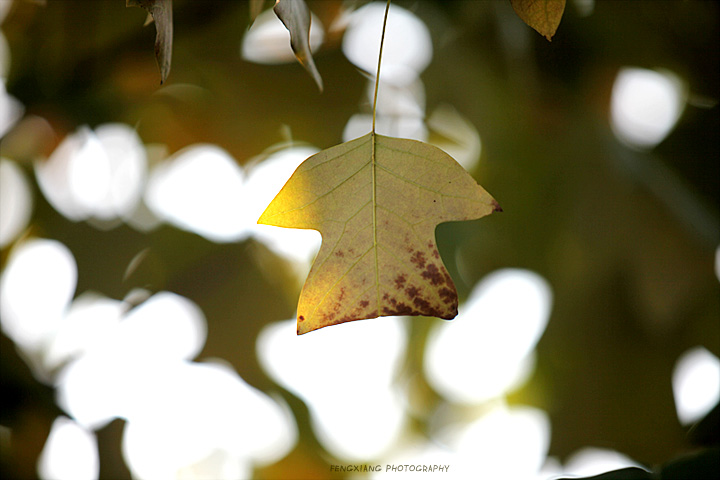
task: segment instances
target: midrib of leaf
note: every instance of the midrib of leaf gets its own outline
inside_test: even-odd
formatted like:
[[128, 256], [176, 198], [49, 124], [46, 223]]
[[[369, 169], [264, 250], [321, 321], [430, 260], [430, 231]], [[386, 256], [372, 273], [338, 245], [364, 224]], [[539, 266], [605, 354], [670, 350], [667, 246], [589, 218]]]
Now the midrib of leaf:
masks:
[[380, 292], [378, 243], [377, 238], [377, 176], [376, 171], [377, 167], [376, 156], [376, 112], [379, 84], [380, 71], [387, 20], [391, 0], [387, 0], [384, 17], [379, 49], [378, 63], [375, 83], [372, 114], [372, 126], [370, 138], [371, 142], [371, 164], [372, 194], [372, 216], [373, 246], [375, 269], [375, 279], [377, 306], [378, 311], [380, 311]]
[[[373, 240], [373, 247], [375, 266], [375, 279], [377, 303], [378, 312], [380, 308], [379, 267], [378, 242], [377, 239], [377, 203], [376, 194], [377, 190], [376, 159], [376, 138], [374, 121], [375, 113], [375, 107], [373, 107], [373, 128], [371, 134], [371, 164], [372, 188], [372, 218]], [[377, 95], [377, 79], [376, 82], [376, 91], [375, 95]]]

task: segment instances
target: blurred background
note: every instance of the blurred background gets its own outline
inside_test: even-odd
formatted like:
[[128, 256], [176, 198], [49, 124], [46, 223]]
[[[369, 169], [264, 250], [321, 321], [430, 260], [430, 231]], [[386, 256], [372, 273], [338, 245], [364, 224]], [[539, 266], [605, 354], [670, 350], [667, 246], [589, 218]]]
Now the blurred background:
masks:
[[[505, 212], [476, 221], [444, 224], [437, 229], [439, 248], [462, 300], [456, 320], [385, 317], [295, 335], [295, 304], [321, 237], [315, 232], [256, 226], [257, 218], [297, 166], [312, 153], [369, 132], [372, 88], [384, 3], [308, 0], [313, 16], [311, 43], [324, 92], [294, 59], [287, 32], [269, 7], [251, 24], [248, 2], [175, 0], [172, 70], [163, 86], [153, 52], [155, 31], [141, 8], [126, 8], [124, 0], [1, 0], [0, 5], [0, 248], [1, 397], [0, 441], [3, 478], [85, 479], [396, 478], [404, 474], [385, 471], [387, 465], [450, 465], [443, 478], [543, 479], [566, 475], [590, 475], [633, 465], [649, 469], [697, 449], [687, 433], [720, 399], [720, 225], [718, 2], [697, 1], [614, 1], [568, 0], [560, 26], [551, 43], [521, 22], [508, 1], [395, 1], [391, 9], [383, 60], [378, 111], [378, 132], [430, 142], [452, 154], [498, 201]], [[342, 472], [346, 465], [380, 465], [382, 472]]]

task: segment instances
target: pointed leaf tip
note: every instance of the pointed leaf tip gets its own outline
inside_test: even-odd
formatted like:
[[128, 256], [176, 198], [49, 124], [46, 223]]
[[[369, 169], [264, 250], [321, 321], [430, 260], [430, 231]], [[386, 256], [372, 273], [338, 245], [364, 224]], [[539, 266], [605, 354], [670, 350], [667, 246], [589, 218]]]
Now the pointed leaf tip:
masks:
[[458, 299], [454, 284], [442, 261], [435, 240], [435, 228], [439, 223], [480, 218], [498, 210], [497, 203], [454, 159], [438, 148], [418, 141], [386, 137], [370, 133], [362, 137], [324, 150], [310, 157], [300, 165], [261, 216], [259, 223], [291, 228], [316, 229], [322, 234], [323, 243], [301, 292], [297, 312], [297, 331], [299, 335], [327, 326], [381, 316], [404, 315], [420, 315], [451, 319], [457, 315]]
[[556, 32], [561, 20], [564, 11], [566, 0], [510, 0], [511, 5], [516, 13], [526, 24], [534, 29], [549, 41], [551, 41]]
[[310, 46], [310, 38], [311, 16], [310, 12], [304, 0], [278, 0], [273, 9], [275, 13], [289, 31], [291, 38], [291, 47], [300, 64], [308, 71], [313, 78], [321, 93], [323, 90], [323, 84], [322, 79], [315, 65]]
[[146, 10], [153, 20], [155, 24], [156, 32], [156, 39], [154, 49], [156, 60], [160, 69], [161, 77], [160, 83], [164, 84], [169, 74], [171, 67], [172, 56], [173, 34], [172, 0], [126, 0], [126, 7], [138, 6]]

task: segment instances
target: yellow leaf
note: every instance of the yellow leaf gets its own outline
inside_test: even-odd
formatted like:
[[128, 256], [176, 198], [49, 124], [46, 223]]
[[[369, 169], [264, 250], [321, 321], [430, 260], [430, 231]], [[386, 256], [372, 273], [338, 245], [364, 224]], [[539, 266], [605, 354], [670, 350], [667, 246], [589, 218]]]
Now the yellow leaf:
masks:
[[527, 24], [550, 41], [554, 35], [560, 23], [564, 11], [566, 0], [510, 0], [513, 8], [518, 16]]
[[435, 227], [442, 222], [477, 219], [500, 209], [496, 201], [451, 157], [436, 147], [413, 140], [392, 138], [371, 133], [317, 153], [302, 163], [260, 217], [258, 223], [283, 227], [319, 230], [324, 240], [302, 290], [298, 306], [298, 334], [349, 321], [393, 315], [423, 315], [451, 319], [457, 315], [457, 295], [453, 282], [442, 262], [435, 241]]

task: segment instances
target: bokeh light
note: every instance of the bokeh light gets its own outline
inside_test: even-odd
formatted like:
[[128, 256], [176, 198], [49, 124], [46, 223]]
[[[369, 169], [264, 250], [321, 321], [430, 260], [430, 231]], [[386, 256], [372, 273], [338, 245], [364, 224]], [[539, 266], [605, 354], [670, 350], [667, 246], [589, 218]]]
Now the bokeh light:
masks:
[[261, 465], [274, 462], [283, 457], [294, 445], [297, 439], [296, 427], [291, 416], [276, 402], [248, 385], [230, 368], [221, 364], [180, 362], [156, 373], [155, 382], [135, 394], [148, 395], [141, 410], [130, 416], [123, 435], [123, 454], [130, 468], [140, 479], [180, 478], [180, 472], [194, 472], [190, 478], [212, 478], [231, 480], [248, 476], [248, 470], [255, 464]]
[[[205, 341], [206, 327], [204, 317], [196, 305], [184, 298], [168, 292], [160, 292], [129, 312], [120, 322], [117, 318], [117, 309], [100, 298], [95, 299], [95, 305], [89, 307], [94, 315], [105, 315], [93, 318], [96, 328], [106, 327], [94, 340], [85, 353], [73, 361], [60, 374], [56, 382], [59, 404], [78, 421], [89, 428], [99, 428], [115, 418], [131, 418], [134, 412], [144, 409], [147, 401], [143, 392], [164, 376], [162, 368], [194, 357], [201, 349]], [[76, 312], [75, 322], [81, 321]]]
[[678, 419], [683, 425], [687, 425], [698, 420], [707, 414], [714, 406], [720, 402], [720, 359], [703, 347], [696, 347], [687, 351], [677, 360], [672, 377], [672, 385]]
[[595, 8], [595, 0], [575, 0], [572, 2], [578, 15], [584, 17], [590, 16], [593, 12]]
[[24, 112], [24, 106], [14, 97], [7, 93], [4, 79], [0, 78], [0, 137], [6, 134], [10, 129], [22, 116]]
[[[388, 16], [388, 27], [384, 44], [382, 72], [378, 93], [377, 104], [374, 103], [375, 91], [375, 78], [368, 79], [364, 97], [360, 103], [364, 111], [370, 110], [376, 104], [376, 132], [383, 135], [427, 141], [428, 131], [425, 121], [425, 88], [419, 76], [432, 59], [432, 44], [429, 32], [424, 23], [411, 12], [392, 4]], [[350, 14], [347, 19], [348, 24], [343, 40], [343, 53], [352, 63], [372, 76], [376, 74], [380, 35], [385, 11], [385, 3], [375, 2], [364, 6]], [[350, 117], [343, 130], [343, 141], [348, 141], [366, 134], [372, 129], [373, 117], [371, 113], [357, 113]]]
[[[460, 475], [456, 470], [458, 463], [457, 453], [448, 447], [424, 438], [404, 442], [383, 459], [385, 465], [381, 465], [381, 470], [370, 474], [371, 479], [399, 479], [436, 478], [441, 475], [447, 479], [464, 478], [460, 476], [468, 473], [464, 470], [460, 470]], [[402, 470], [398, 471], [399, 465], [433, 465], [442, 466], [453, 465], [452, 470], [440, 473], [439, 468], [435, 471], [422, 472]], [[394, 471], [391, 466], [397, 467]]]
[[652, 148], [663, 140], [674, 127], [683, 112], [686, 94], [683, 82], [674, 74], [670, 72], [627, 67], [619, 70], [613, 86], [611, 101], [611, 125], [618, 139], [630, 146], [638, 148]]
[[135, 131], [124, 124], [107, 124], [98, 126], [94, 131], [86, 127], [82, 127], [64, 139], [49, 158], [35, 163], [35, 171], [40, 188], [53, 207], [69, 219], [77, 221], [92, 218], [102, 221], [108, 221], [131, 215], [140, 200], [145, 181], [147, 162], [144, 147]]
[[60, 320], [64, 314], [75, 292], [77, 276], [77, 269], [73, 255], [62, 243], [52, 240], [37, 239], [27, 241], [15, 247], [0, 279], [0, 317], [3, 332], [19, 346], [29, 352], [33, 352], [43, 348], [55, 333]]
[[[687, 433], [720, 399], [717, 323], [720, 258], [717, 235], [699, 238], [694, 231], [716, 232], [717, 55], [713, 49], [719, 8], [714, 2], [659, 2], [649, 10], [630, 2], [571, 1], [551, 43], [522, 22], [507, 2], [392, 2], [378, 94], [377, 133], [425, 141], [446, 151], [496, 197], [507, 213], [439, 227], [436, 240], [462, 299], [457, 319], [383, 318], [343, 324], [297, 337], [292, 315], [302, 283], [322, 240], [319, 232], [257, 225], [257, 219], [302, 161], [326, 147], [369, 133], [385, 2], [312, 1], [311, 46], [326, 86], [320, 95], [290, 49], [289, 34], [267, 0], [259, 17], [249, 26], [247, 2], [174, 2], [173, 71], [162, 87], [152, 49], [153, 27], [139, 28], [146, 11], [114, 2], [0, 0], [0, 304], [2, 397], [0, 469], [9, 478], [86, 479], [131, 477], [135, 479], [416, 478], [539, 480], [593, 475], [641, 464], [659, 466], [694, 448]], [[364, 463], [383, 467], [368, 475], [338, 474], [334, 467]], [[449, 472], [385, 471], [392, 465], [449, 465]], [[676, 174], [680, 191], [703, 208], [688, 208], [672, 187]], [[649, 171], [616, 169], [618, 159]]]
[[429, 382], [438, 392], [451, 401], [465, 403], [478, 403], [502, 396], [523, 383], [532, 371], [533, 361], [532, 351], [548, 323], [552, 302], [552, 291], [546, 280], [534, 272], [518, 269], [504, 269], [489, 274], [476, 286], [465, 304], [461, 305], [458, 317], [451, 322], [437, 324], [430, 333], [425, 357], [424, 370]]
[[[243, 37], [241, 48], [241, 55], [244, 60], [261, 64], [278, 64], [296, 62], [295, 55], [290, 45], [290, 34], [288, 30], [271, 8], [259, 14], [250, 28]], [[318, 18], [311, 12], [311, 20], [309, 42], [311, 51], [315, 52], [322, 45], [324, 37], [324, 29]]]
[[210, 145], [193, 145], [182, 150], [153, 168], [148, 183], [145, 199], [148, 206], [155, 215], [181, 228], [197, 233], [215, 241], [226, 242], [239, 240], [247, 235], [246, 226], [241, 216], [236, 213], [238, 206], [242, 205], [244, 174], [233, 158], [225, 151], [218, 147]]
[[[284, 407], [245, 383], [232, 368], [219, 364], [190, 362], [200, 351], [205, 343], [206, 329], [204, 316], [197, 306], [183, 297], [167, 292], [159, 292], [118, 319], [122, 309], [121, 303], [95, 296], [83, 296], [74, 303], [64, 323], [67, 329], [56, 337], [56, 342], [50, 350], [55, 356], [74, 351], [77, 356], [59, 374], [56, 383], [58, 404], [80, 424], [89, 429], [101, 428], [115, 418], [126, 419], [123, 449], [128, 466], [139, 479], [177, 477], [180, 471], [194, 472], [189, 478], [238, 478], [254, 465], [272, 463], [286, 454], [295, 443], [297, 434], [293, 421]], [[72, 338], [72, 334], [80, 331], [89, 324], [94, 324], [84, 338]]]
[[[390, 8], [387, 21], [387, 27], [384, 43], [382, 73], [383, 81], [396, 85], [407, 85], [415, 80], [428, 65], [432, 59], [433, 47], [429, 31], [423, 22], [408, 10], [393, 4]], [[385, 2], [374, 2], [360, 8], [351, 14], [346, 32], [343, 38], [342, 50], [345, 55], [355, 66], [375, 76], [385, 9]]]
[[257, 219], [294, 171], [307, 157], [317, 152], [315, 148], [307, 146], [293, 146], [282, 148], [250, 164], [247, 174], [226, 151], [211, 145], [195, 145], [182, 150], [159, 164], [152, 170], [145, 196], [146, 203], [152, 212], [160, 218], [178, 227], [196, 233], [214, 242], [236, 242], [252, 237], [265, 244], [276, 253], [300, 265], [298, 272], [307, 271], [312, 258], [319, 248], [321, 238], [317, 231], [292, 230], [257, 224]]
[[445, 472], [396, 472], [388, 470], [373, 474], [371, 478], [434, 478], [438, 476], [454, 479], [477, 478], [489, 478], [503, 480], [523, 480], [544, 478], [540, 473], [546, 459], [550, 441], [550, 423], [546, 413], [538, 409], [525, 406], [510, 406], [500, 401], [472, 420], [455, 423], [447, 426], [438, 433], [436, 440], [412, 442], [385, 458], [386, 465], [449, 465], [449, 470]]
[[[376, 133], [388, 136], [392, 136], [423, 141], [427, 140], [427, 129], [422, 118], [414, 117], [400, 117], [396, 118], [380, 116], [376, 118]], [[357, 113], [350, 117], [346, 125], [343, 134], [343, 138], [345, 141], [357, 138], [370, 132], [372, 127], [372, 114]]]
[[[413, 81], [402, 85], [396, 85], [387, 81], [383, 77], [378, 88], [377, 106], [376, 111], [377, 115], [381, 117], [404, 118], [402, 117], [422, 119], [425, 115], [426, 107], [426, 96], [424, 84], [419, 78], [414, 79]], [[375, 86], [374, 78], [367, 82], [365, 93], [366, 95], [366, 105], [371, 106], [374, 100]]]
[[426, 122], [431, 132], [428, 141], [446, 152], [468, 171], [472, 171], [478, 163], [482, 152], [482, 145], [479, 133], [475, 127], [452, 106], [445, 104], [441, 104], [432, 111]]
[[[422, 81], [418, 78], [406, 84], [396, 85], [385, 80], [384, 75], [378, 89], [378, 94], [376, 114], [376, 132], [383, 135], [424, 141], [428, 141], [428, 130], [425, 124], [425, 90]], [[372, 128], [372, 113], [356, 113], [351, 116], [345, 126], [343, 133], [343, 141], [348, 141], [364, 135], [370, 132]], [[374, 80], [369, 80], [366, 84], [365, 97], [359, 102], [363, 111], [371, 110], [374, 103], [375, 84]]]
[[94, 480], [99, 478], [99, 458], [97, 442], [94, 434], [66, 417], [58, 417], [53, 424], [42, 452], [38, 460], [38, 473], [40, 478], [48, 480]]
[[107, 298], [99, 294], [91, 292], [85, 292], [74, 300], [63, 317], [59, 320], [57, 329], [46, 350], [43, 360], [43, 365], [48, 371], [52, 371], [64, 365], [70, 361], [92, 350], [99, 343], [105, 341], [117, 327], [128, 307], [125, 302]]
[[278, 383], [304, 400], [311, 410], [314, 431], [325, 448], [339, 458], [347, 460], [367, 460], [376, 458], [389, 449], [401, 433], [405, 421], [400, 394], [392, 385], [406, 349], [407, 335], [401, 317], [384, 317], [376, 321], [359, 321], [319, 330], [298, 338], [294, 319], [269, 325], [260, 332], [257, 342], [258, 357], [263, 368]]
[[24, 172], [13, 162], [4, 158], [0, 158], [0, 248], [4, 248], [12, 242], [26, 227], [30, 219], [33, 202], [31, 189]]
[[454, 448], [465, 460], [468, 476], [478, 471], [481, 478], [513, 479], [519, 480], [534, 477], [540, 470], [545, 460], [550, 442], [550, 422], [546, 413], [536, 408], [517, 406], [511, 408], [500, 406], [491, 410], [473, 422], [462, 426], [455, 434], [456, 438], [453, 439]]

